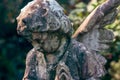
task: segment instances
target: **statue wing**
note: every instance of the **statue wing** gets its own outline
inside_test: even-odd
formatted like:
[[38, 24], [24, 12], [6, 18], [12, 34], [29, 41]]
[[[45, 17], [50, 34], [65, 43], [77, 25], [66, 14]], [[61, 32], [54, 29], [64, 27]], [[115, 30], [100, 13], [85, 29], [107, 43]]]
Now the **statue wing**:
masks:
[[102, 51], [108, 49], [109, 47], [108, 43], [112, 41], [113, 41], [114, 37], [114, 36], [113, 32], [109, 30], [104, 28], [107, 25], [113, 22], [115, 19], [117, 15], [117, 9], [116, 9], [120, 4], [120, 0], [108, 0], [99, 6], [94, 10], [92, 12], [83, 22], [73, 35], [72, 37], [83, 43], [89, 50], [94, 51]]

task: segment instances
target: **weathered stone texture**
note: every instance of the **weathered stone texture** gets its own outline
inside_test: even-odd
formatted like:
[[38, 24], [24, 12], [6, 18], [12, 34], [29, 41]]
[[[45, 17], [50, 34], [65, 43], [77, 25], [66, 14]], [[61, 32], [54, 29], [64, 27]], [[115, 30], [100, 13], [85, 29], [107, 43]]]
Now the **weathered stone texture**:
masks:
[[[104, 26], [114, 21], [116, 14], [117, 16], [117, 11], [115, 8], [120, 4], [120, 0], [109, 0], [104, 3], [95, 9], [86, 19], [81, 25], [78, 29], [73, 36], [72, 35], [73, 29], [72, 28], [70, 21], [67, 16], [63, 13], [63, 8], [54, 0], [35, 0], [30, 2], [22, 9], [20, 14], [17, 18], [18, 23], [17, 32], [28, 40], [33, 45], [33, 49], [27, 54], [25, 74], [24, 75], [23, 80], [100, 80], [101, 77], [105, 75], [105, 71], [104, 66], [106, 62], [105, 58], [98, 54], [99, 51], [109, 48], [107, 44], [113, 40], [114, 37], [112, 32], [108, 30], [104, 29]], [[112, 11], [107, 11], [110, 10]], [[73, 37], [72, 39], [71, 36]]]

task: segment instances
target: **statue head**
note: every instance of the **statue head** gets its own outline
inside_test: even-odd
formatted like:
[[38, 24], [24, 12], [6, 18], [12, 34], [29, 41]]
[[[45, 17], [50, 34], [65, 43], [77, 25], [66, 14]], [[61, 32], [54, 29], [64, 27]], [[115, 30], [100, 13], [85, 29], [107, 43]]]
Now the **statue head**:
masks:
[[63, 9], [56, 1], [52, 0], [46, 1], [48, 0], [35, 0], [30, 2], [22, 9], [21, 10], [21, 11], [18, 17], [17, 18], [18, 24], [17, 28], [18, 34], [24, 35], [23, 36], [28, 34], [29, 33], [38, 32], [36, 33], [47, 32], [56, 32], [56, 31], [58, 32], [59, 31], [64, 34], [68, 36], [71, 36], [72, 34], [72, 29], [71, 24], [67, 16], [64, 14]]
[[[67, 37], [71, 37], [72, 33], [72, 29], [73, 30], [70, 22], [67, 16], [64, 14], [63, 9], [55, 0], [35, 0], [30, 2], [22, 9], [21, 10], [21, 11], [18, 17], [17, 16], [18, 27], [17, 25], [17, 30], [18, 34], [22, 35], [23, 36], [28, 39], [28, 41], [34, 42], [35, 44], [36, 46], [36, 44], [40, 46], [41, 43], [42, 47], [45, 46], [50, 46], [50, 44], [51, 43], [53, 50], [54, 52], [59, 46], [61, 41], [59, 41], [61, 37], [62, 36]], [[44, 47], [44, 49], [46, 48], [46, 51], [50, 52], [51, 49], [47, 49], [48, 47]], [[38, 41], [37, 43], [33, 41], [35, 40], [33, 39], [39, 39], [36, 41]], [[49, 44], [48, 38], [50, 41], [51, 42]], [[60, 36], [58, 37], [55, 36]], [[44, 46], [43, 44], [44, 41]], [[56, 44], [53, 44], [54, 43]], [[55, 47], [56, 46], [58, 47]]]

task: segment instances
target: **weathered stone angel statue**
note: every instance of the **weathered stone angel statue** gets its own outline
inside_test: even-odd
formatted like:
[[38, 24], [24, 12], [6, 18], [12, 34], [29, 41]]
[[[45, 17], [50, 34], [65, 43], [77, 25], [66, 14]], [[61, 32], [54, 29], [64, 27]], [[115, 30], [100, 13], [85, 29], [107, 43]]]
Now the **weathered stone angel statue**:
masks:
[[96, 8], [84, 21], [81, 25], [75, 32], [76, 33], [72, 34], [73, 32], [72, 26], [70, 21], [68, 17], [64, 14], [63, 9], [55, 0], [34, 0], [30, 2], [21, 10], [20, 14], [17, 18], [18, 23], [17, 32], [24, 37], [33, 45], [33, 49], [27, 54], [25, 74], [24, 75], [23, 80], [101, 80], [101, 77], [105, 75], [105, 71], [104, 66], [106, 62], [105, 58], [100, 55], [99, 52], [108, 48], [109, 47], [107, 44], [112, 41], [114, 37], [113, 33], [109, 30], [105, 29], [104, 26], [113, 22], [117, 14], [117, 10], [116, 7], [120, 5], [120, 0], [108, 0], [104, 3]]

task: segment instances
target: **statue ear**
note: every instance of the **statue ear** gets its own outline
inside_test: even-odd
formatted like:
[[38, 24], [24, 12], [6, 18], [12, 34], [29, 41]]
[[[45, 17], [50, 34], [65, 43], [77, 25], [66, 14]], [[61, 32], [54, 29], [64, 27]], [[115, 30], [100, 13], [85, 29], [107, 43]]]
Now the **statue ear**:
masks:
[[42, 17], [46, 16], [48, 13], [49, 9], [45, 7], [43, 7], [43, 13]]
[[53, 31], [62, 30], [60, 31], [64, 34], [68, 34], [66, 35], [71, 36], [73, 31], [72, 24], [70, 22], [69, 18], [66, 16], [65, 15], [63, 12], [61, 14], [55, 15], [57, 12], [57, 11], [53, 12], [49, 12], [46, 16], [47, 24], [48, 31]]
[[65, 34], [68, 34], [66, 35], [71, 36], [73, 32], [72, 24], [71, 23], [69, 19], [65, 16], [61, 19], [61, 25], [62, 23], [61, 28]]
[[46, 15], [47, 25], [48, 31], [55, 31], [59, 29], [60, 29], [61, 25], [61, 23], [60, 19], [53, 14], [53, 12], [48, 11], [50, 12]]

